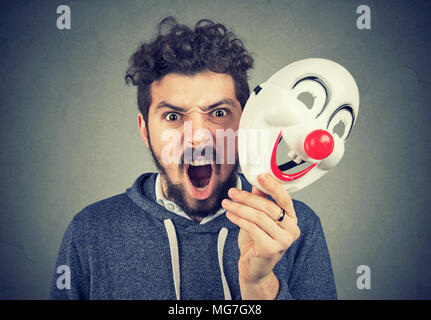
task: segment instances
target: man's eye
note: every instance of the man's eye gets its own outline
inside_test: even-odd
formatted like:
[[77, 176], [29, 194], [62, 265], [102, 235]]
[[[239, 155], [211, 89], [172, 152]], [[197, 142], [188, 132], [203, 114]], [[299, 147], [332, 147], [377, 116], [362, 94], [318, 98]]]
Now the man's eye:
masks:
[[215, 117], [223, 117], [227, 116], [228, 112], [224, 109], [217, 109], [212, 112], [212, 115]]
[[165, 119], [171, 122], [174, 122], [180, 119], [181, 117], [182, 116], [178, 113], [174, 112], [168, 112], [170, 113], [166, 113], [164, 116]]

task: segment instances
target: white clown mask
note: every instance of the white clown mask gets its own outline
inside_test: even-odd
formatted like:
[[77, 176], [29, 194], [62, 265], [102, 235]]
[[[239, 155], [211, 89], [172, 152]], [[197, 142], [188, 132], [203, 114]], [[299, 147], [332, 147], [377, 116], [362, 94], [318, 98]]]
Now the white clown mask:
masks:
[[[240, 120], [238, 139], [238, 150], [241, 169], [248, 181], [262, 191], [267, 192], [258, 183], [257, 176], [262, 173], [269, 173], [279, 180], [289, 192], [297, 191], [311, 184], [337, 165], [344, 153], [344, 145], [357, 118], [359, 107], [359, 92], [354, 78], [344, 67], [330, 60], [316, 58], [296, 61], [279, 70], [264, 83], [256, 87], [247, 102]], [[281, 149], [285, 149], [284, 154], [280, 154]]]

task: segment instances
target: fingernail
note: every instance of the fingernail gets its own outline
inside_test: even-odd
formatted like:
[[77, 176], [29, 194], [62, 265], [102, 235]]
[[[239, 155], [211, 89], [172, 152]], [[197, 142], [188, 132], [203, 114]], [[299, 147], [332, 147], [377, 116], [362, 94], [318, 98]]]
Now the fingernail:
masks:
[[230, 200], [226, 199], [225, 198], [222, 202], [222, 206], [225, 207], [223, 206], [227, 206], [232, 202]]
[[266, 174], [259, 174], [258, 178], [264, 182], [268, 181], [267, 180], [267, 178]]

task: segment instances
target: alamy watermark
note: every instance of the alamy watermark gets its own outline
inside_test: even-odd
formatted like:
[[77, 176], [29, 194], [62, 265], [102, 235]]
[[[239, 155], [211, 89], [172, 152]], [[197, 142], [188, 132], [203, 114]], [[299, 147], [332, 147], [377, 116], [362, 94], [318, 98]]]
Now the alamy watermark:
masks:
[[361, 265], [357, 267], [356, 272], [356, 273], [361, 275], [357, 278], [356, 285], [359, 290], [367, 289], [371, 289], [371, 270], [369, 266], [365, 265]]
[[[356, 13], [360, 16], [358, 16], [356, 21], [356, 25], [359, 30], [371, 30], [371, 10], [369, 6], [363, 4], [356, 7]], [[60, 15], [57, 19], [56, 23], [57, 29], [62, 30], [71, 30], [71, 10], [69, 6], [64, 4], [57, 6], [56, 13]]]
[[69, 30], [71, 29], [71, 11], [69, 6], [67, 5], [59, 5], [57, 8], [56, 13], [61, 15], [57, 18], [56, 24], [57, 28], [57, 29], [62, 30], [66, 29]]
[[57, 267], [56, 272], [57, 274], [61, 274], [60, 275], [57, 279], [56, 284], [57, 288], [61, 290], [66, 289], [71, 289], [71, 275], [70, 268], [66, 265], [61, 265]]
[[367, 5], [361, 5], [357, 7], [356, 12], [359, 16], [356, 21], [356, 25], [359, 30], [370, 30], [371, 28], [371, 10], [369, 6]]
[[[167, 142], [162, 149], [161, 154], [161, 160], [165, 165], [174, 164], [190, 164], [195, 161], [200, 162], [205, 161], [206, 163], [213, 162], [217, 164], [234, 164], [237, 162], [236, 155], [236, 149], [237, 141], [239, 138], [244, 142], [237, 148], [245, 148], [242, 153], [246, 156], [242, 159], [242, 163], [249, 163], [255, 165], [262, 163], [266, 155], [260, 154], [261, 150], [265, 150], [271, 143], [275, 144], [275, 139], [270, 139], [279, 133], [273, 130], [263, 129], [215, 129], [215, 138], [209, 129], [201, 128], [192, 132], [192, 121], [185, 121], [183, 131], [175, 129], [167, 129], [162, 132], [161, 139], [163, 142]], [[192, 148], [192, 141], [200, 141], [199, 146]]]

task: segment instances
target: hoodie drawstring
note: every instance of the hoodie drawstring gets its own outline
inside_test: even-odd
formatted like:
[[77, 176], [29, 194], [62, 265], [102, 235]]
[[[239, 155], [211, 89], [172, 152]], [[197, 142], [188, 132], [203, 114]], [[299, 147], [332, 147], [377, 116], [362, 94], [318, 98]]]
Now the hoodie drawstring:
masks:
[[169, 244], [170, 248], [171, 260], [173, 271], [173, 277], [175, 289], [176, 296], [177, 300], [180, 300], [180, 275], [179, 260], [178, 243], [174, 226], [171, 219], [165, 219], [164, 222], [165, 228], [167, 232], [168, 236]]
[[[174, 226], [171, 219], [165, 219], [164, 224], [168, 235], [173, 273], [173, 277], [175, 289], [176, 296], [177, 300], [180, 300], [180, 272], [179, 259], [178, 242]], [[231, 295], [224, 272], [223, 265], [223, 252], [225, 243], [228, 233], [228, 229], [224, 227], [219, 231], [217, 244], [218, 260], [219, 266], [221, 273], [221, 277], [223, 289], [225, 300], [232, 300]]]
[[232, 300], [230, 291], [227, 282], [224, 272], [223, 263], [223, 252], [225, 243], [228, 233], [228, 229], [224, 227], [219, 231], [217, 245], [218, 257], [219, 267], [221, 272], [221, 276], [224, 294], [225, 300]]

